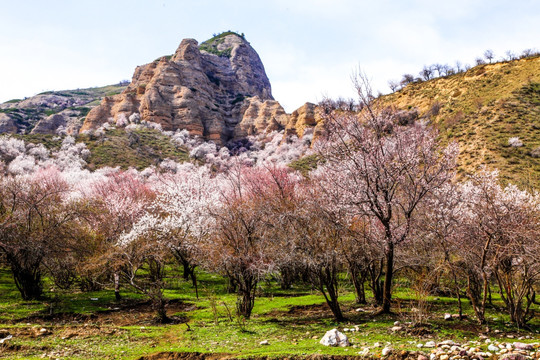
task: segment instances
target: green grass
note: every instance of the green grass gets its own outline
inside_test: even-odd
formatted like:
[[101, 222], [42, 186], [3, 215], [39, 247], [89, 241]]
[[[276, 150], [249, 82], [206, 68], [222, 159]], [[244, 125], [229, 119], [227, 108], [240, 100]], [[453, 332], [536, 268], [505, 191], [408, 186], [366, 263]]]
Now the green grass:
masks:
[[119, 166], [123, 169], [133, 167], [140, 170], [152, 165], [157, 165], [164, 159], [169, 158], [179, 162], [189, 161], [189, 156], [186, 150], [181, 148], [176, 148], [165, 135], [156, 130], [148, 129], [135, 130], [131, 134], [122, 129], [114, 129], [106, 132], [105, 136], [101, 138], [85, 135], [80, 135], [77, 140], [85, 143], [91, 152], [90, 158], [87, 162], [90, 169], [95, 169], [106, 166], [114, 167]]
[[199, 45], [199, 49], [218, 56], [221, 57], [225, 57], [230, 58], [231, 54], [231, 48], [227, 48], [223, 50], [218, 50], [218, 46], [223, 42], [225, 37], [231, 35], [235, 35], [244, 39], [244, 34], [239, 34], [235, 32], [229, 31], [225, 32], [221, 33], [204, 42]]
[[30, 143], [37, 144], [43, 144], [47, 149], [52, 150], [58, 150], [61, 146], [62, 140], [55, 135], [47, 134], [12, 134], [13, 137], [18, 138]]
[[[349, 321], [339, 324], [334, 321], [326, 306], [322, 296], [305, 284], [297, 284], [290, 290], [282, 290], [270, 279], [260, 283], [252, 318], [244, 323], [234, 316], [230, 320], [227, 309], [233, 312], [237, 296], [226, 293], [226, 281], [220, 276], [199, 271], [199, 299], [190, 283], [183, 281], [177, 266], [169, 266], [165, 297], [185, 304], [188, 308], [168, 313], [188, 318], [189, 330], [186, 324], [156, 325], [142, 317], [132, 323], [119, 325], [112, 322], [98, 322], [100, 313], [116, 306], [134, 304], [118, 312], [118, 321], [130, 314], [142, 297], [125, 286], [121, 289], [124, 300], [120, 303], [115, 302], [112, 289], [86, 293], [74, 289], [57, 294], [61, 300], [56, 304], [55, 313], [86, 314], [90, 316], [78, 322], [41, 320], [37, 316], [47, 313], [54, 293], [50, 292], [52, 284], [45, 280], [45, 299], [41, 301], [25, 302], [20, 299], [7, 269], [0, 269], [0, 326], [16, 334], [11, 343], [21, 347], [18, 351], [0, 354], [7, 359], [30, 359], [53, 353], [59, 358], [80, 359], [135, 359], [151, 353], [168, 351], [181, 352], [208, 352], [233, 354], [243, 357], [268, 356], [277, 358], [286, 355], [322, 354], [343, 355], [356, 355], [362, 346], [372, 346], [376, 341], [384, 345], [389, 341], [395, 349], [414, 350], [419, 341], [451, 339], [458, 341], [476, 338], [483, 329], [470, 320], [449, 322], [442, 319], [445, 312], [456, 313], [456, 298], [428, 296], [427, 300], [431, 313], [428, 330], [432, 333], [421, 336], [404, 333], [393, 333], [389, 330], [397, 319], [403, 323], [410, 319], [412, 306], [416, 305], [414, 293], [402, 282], [397, 284], [394, 293], [394, 314], [372, 318], [368, 313], [354, 311], [358, 306], [371, 311], [373, 307], [355, 305], [351, 285], [343, 278], [340, 299], [341, 305]], [[508, 317], [490, 308], [487, 314], [490, 328], [521, 335], [532, 335], [534, 341], [539, 339], [536, 331], [540, 330], [540, 319], [531, 320], [532, 333], [507, 325]], [[333, 328], [349, 328], [358, 325], [360, 332], [347, 332], [350, 342], [358, 348], [331, 348], [320, 345], [319, 340], [326, 331]], [[32, 327], [48, 327], [53, 331], [52, 335], [35, 338], [27, 336]], [[472, 318], [472, 310], [466, 301], [463, 311]], [[269, 340], [269, 346], [258, 345], [263, 340]], [[494, 294], [494, 303], [500, 305], [500, 299]], [[380, 354], [381, 348], [371, 350], [375, 355]], [[216, 311], [212, 311], [212, 300], [216, 305]], [[500, 341], [506, 338], [497, 336]]]
[[314, 154], [312, 155], [308, 155], [294, 161], [289, 164], [289, 167], [298, 171], [304, 175], [305, 177], [312, 170], [316, 168], [318, 165], [320, 161], [318, 155]]

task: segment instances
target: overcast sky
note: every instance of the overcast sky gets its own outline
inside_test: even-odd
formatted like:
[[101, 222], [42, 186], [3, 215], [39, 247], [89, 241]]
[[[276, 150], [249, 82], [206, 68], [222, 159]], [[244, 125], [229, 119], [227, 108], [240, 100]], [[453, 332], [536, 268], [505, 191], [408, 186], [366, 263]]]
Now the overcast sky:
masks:
[[194, 38], [201, 42], [222, 31], [231, 30], [245, 33], [246, 38], [260, 55], [272, 85], [274, 96], [289, 113], [307, 101], [315, 102], [324, 97], [354, 97], [350, 76], [359, 65], [372, 80], [373, 88], [388, 93], [387, 80], [400, 79], [403, 73], [417, 74], [426, 63], [471, 63], [487, 49], [492, 49], [497, 57], [504, 56], [507, 49], [518, 53], [527, 48], [540, 48], [540, 0], [455, 0], [451, 1], [417, 0], [276, 0], [272, 1], [146, 0], [0, 0], [0, 102], [30, 96], [43, 91], [80, 88], [107, 85], [131, 78], [134, 68], [164, 55], [172, 54], [183, 38]]

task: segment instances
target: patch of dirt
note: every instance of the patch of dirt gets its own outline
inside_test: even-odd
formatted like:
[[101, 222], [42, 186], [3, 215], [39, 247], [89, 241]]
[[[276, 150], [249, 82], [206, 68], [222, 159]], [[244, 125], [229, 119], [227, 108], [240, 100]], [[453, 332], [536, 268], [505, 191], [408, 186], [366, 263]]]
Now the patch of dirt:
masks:
[[290, 315], [305, 317], [324, 316], [331, 315], [331, 312], [327, 304], [323, 303], [325, 304], [299, 305], [293, 306], [286, 312]]
[[[151, 325], [156, 323], [155, 312], [152, 308], [150, 302], [125, 302], [112, 309], [89, 314], [64, 313], [46, 314], [35, 315], [16, 321], [16, 323], [27, 323], [40, 324], [53, 323], [56, 325], [79, 325], [94, 326], [113, 325], [118, 327], [123, 326]], [[197, 309], [196, 305], [179, 301], [171, 300], [166, 307], [168, 314], [174, 314], [180, 312], [187, 312]], [[171, 316], [171, 323], [185, 323], [187, 319], [183, 317]]]
[[[206, 353], [172, 352], [163, 352], [141, 357], [137, 360], [235, 360], [239, 359], [238, 355], [224, 354]], [[280, 358], [287, 360], [359, 360], [361, 359], [366, 360], [366, 357], [358, 356], [334, 355], [313, 354], [311, 355], [301, 356], [295, 355], [287, 356], [283, 356]], [[414, 352], [402, 351], [390, 355], [385, 358], [387, 360], [410, 360], [418, 358], [418, 353]], [[275, 357], [259, 356], [242, 356], [242, 359], [259, 360], [266, 360], [275, 359]]]
[[424, 337], [424, 336], [433, 334], [433, 331], [431, 330], [427, 327], [415, 327], [411, 329], [406, 330], [409, 335], [411, 335], [419, 337]]

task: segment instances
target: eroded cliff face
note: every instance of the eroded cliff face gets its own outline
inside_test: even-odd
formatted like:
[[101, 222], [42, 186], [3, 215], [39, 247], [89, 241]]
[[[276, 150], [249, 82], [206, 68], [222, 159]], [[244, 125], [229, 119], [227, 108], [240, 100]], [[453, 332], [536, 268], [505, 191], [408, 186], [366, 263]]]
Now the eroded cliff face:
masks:
[[288, 120], [285, 130], [285, 136], [294, 135], [302, 137], [307, 129], [313, 128], [315, 139], [324, 133], [324, 122], [318, 111], [317, 105], [308, 102], [290, 114]]
[[287, 124], [289, 118], [279, 103], [273, 99], [270, 84], [259, 56], [245, 39], [235, 34], [227, 34], [218, 36], [200, 45], [194, 39], [184, 39], [172, 57], [163, 57], [153, 62], [136, 68], [130, 85], [120, 94], [104, 98], [101, 104], [90, 111], [81, 129], [83, 131], [94, 129], [109, 121], [124, 123], [137, 120], [159, 123], [163, 129], [172, 131], [186, 129], [193, 135], [197, 135], [220, 144], [265, 130], [283, 130]]

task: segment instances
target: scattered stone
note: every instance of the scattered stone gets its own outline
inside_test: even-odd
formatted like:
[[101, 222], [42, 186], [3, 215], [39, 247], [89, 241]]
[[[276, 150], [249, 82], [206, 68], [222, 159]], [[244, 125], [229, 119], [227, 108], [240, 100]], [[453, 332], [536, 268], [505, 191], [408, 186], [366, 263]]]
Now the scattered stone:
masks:
[[0, 339], [0, 344], [8, 343], [6, 342], [9, 341], [13, 336], [10, 334], [8, 335], [7, 336]]
[[401, 326], [395, 326], [391, 328], [391, 331], [394, 332], [398, 332], [403, 330], [403, 327]]
[[442, 360], [447, 360], [449, 359], [449, 355], [445, 354], [441, 354], [443, 355], [440, 355], [439, 359]]
[[430, 360], [434, 360], [437, 359], [437, 355], [435, 353], [431, 353], [430, 356]]
[[354, 310], [357, 312], [364, 312], [367, 311], [361, 308], [358, 308]]
[[449, 345], [449, 346], [456, 345], [456, 343], [454, 341], [450, 340], [445, 340], [441, 342], [438, 345], [438, 346]]
[[385, 347], [384, 349], [383, 347], [382, 354], [381, 352], [382, 356], [386, 356], [390, 354], [391, 353], [393, 349], [389, 347]]
[[417, 360], [428, 360], [428, 359], [425, 355], [421, 354], [419, 354], [417, 358]]
[[513, 345], [516, 350], [533, 350], [534, 348], [532, 344], [530, 344], [519, 342], [514, 342]]
[[394, 324], [394, 326], [399, 326], [401, 324], [400, 321], [395, 321]]
[[33, 328], [33, 336], [35, 337], [39, 337], [49, 335], [53, 332], [45, 328], [39, 328], [39, 330], [36, 326], [36, 328]]
[[419, 343], [417, 345], [418, 348], [422, 348], [424, 345], [425, 344]]
[[381, 346], [382, 345], [378, 342], [377, 342], [373, 344], [373, 347], [377, 348]]
[[369, 352], [369, 348], [365, 347], [361, 350], [363, 351], [358, 352], [359, 355], [365, 356], [369, 355], [370, 351]]
[[424, 347], [429, 348], [434, 348], [436, 347], [436, 343], [433, 341], [429, 341], [425, 343]]
[[444, 320], [448, 321], [453, 320], [452, 314], [446, 313], [444, 315]]
[[498, 352], [500, 350], [498, 346], [491, 344], [488, 347], [488, 351], [493, 352]]
[[343, 332], [348, 332], [351, 330], [349, 328], [345, 328], [344, 327]]
[[504, 356], [499, 359], [501, 360], [524, 360], [526, 359], [523, 355], [515, 353], [508, 353], [510, 354], [505, 354]]
[[360, 330], [358, 325], [355, 325], [354, 328], [357, 333], [359, 330]]
[[348, 340], [347, 336], [340, 332], [336, 329], [332, 329], [332, 330], [326, 332], [326, 333], [320, 341], [321, 344], [327, 346], [336, 346], [345, 347], [350, 346], [349, 340]]

